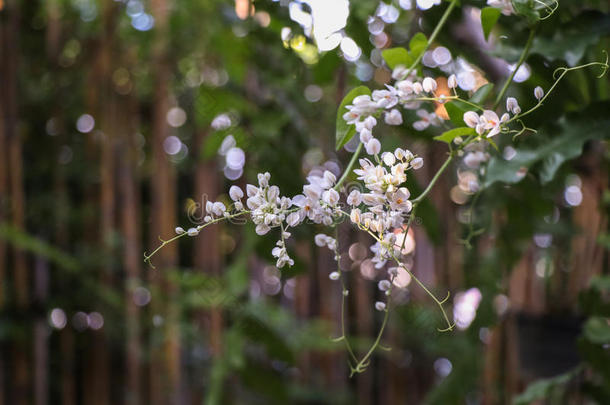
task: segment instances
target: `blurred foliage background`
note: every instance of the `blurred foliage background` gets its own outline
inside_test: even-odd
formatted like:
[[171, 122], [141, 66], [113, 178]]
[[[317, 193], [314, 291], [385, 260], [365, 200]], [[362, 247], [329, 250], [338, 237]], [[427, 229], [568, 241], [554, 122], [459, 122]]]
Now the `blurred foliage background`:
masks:
[[[246, 153], [246, 163], [236, 185], [254, 181], [258, 172], [269, 171], [286, 196], [299, 193], [307, 171], [317, 165], [344, 168], [350, 153], [334, 150], [336, 109], [346, 91], [362, 83], [380, 89], [391, 75], [380, 59], [380, 49], [406, 45], [415, 32], [430, 34], [448, 3], [425, 10], [433, 1], [352, 1], [186, 0], [0, 0], [0, 124], [0, 404], [453, 404], [610, 404], [610, 319], [608, 147], [610, 132], [610, 82], [595, 69], [570, 72], [547, 103], [527, 119], [527, 125], [540, 131], [517, 138], [498, 137], [482, 190], [474, 195], [457, 191], [460, 167], [445, 175], [421, 209], [414, 234], [413, 272], [442, 295], [451, 290], [453, 315], [460, 316], [460, 302], [469, 299], [471, 317], [455, 332], [438, 334], [439, 314], [423, 293], [410, 285], [395, 310], [383, 341], [392, 351], [378, 351], [366, 373], [350, 378], [343, 347], [330, 339], [339, 334], [340, 287], [327, 278], [334, 265], [331, 255], [312, 244], [316, 227], [302, 227], [294, 233], [295, 266], [280, 273], [269, 260], [274, 239], [257, 237], [250, 225], [226, 224], [204, 230], [201, 235], [166, 247], [153, 260], [154, 270], [143, 263], [143, 254], [174, 234], [174, 227], [196, 221], [206, 197], [228, 199], [225, 160], [217, 151], [229, 133]], [[534, 104], [533, 87], [550, 88], [554, 68], [600, 60], [610, 47], [610, 5], [605, 1], [565, 1], [551, 17], [539, 24], [524, 79], [508, 89], [525, 108]], [[462, 0], [435, 43], [473, 65], [478, 81], [502, 84], [526, 43], [529, 22], [525, 17], [501, 16], [488, 42], [483, 38], [479, 17], [484, 1]], [[346, 224], [339, 226], [339, 241], [349, 270], [348, 328], [359, 348], [367, 348], [381, 322], [373, 307], [377, 292], [364, 238]], [[409, 184], [411, 191], [423, 188], [442, 162], [446, 147], [433, 143], [434, 130], [418, 132], [407, 125], [383, 128], [383, 148], [408, 147], [425, 157], [426, 165]], [[342, 44], [320, 52], [307, 21], [311, 13], [313, 22], [331, 20]], [[211, 122], [226, 113], [231, 125], [221, 129]]]

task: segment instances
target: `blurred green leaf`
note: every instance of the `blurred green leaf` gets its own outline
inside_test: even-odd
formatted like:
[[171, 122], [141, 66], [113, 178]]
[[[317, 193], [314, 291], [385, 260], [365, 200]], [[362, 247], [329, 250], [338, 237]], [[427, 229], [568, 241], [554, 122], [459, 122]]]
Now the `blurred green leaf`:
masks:
[[586, 339], [593, 343], [600, 344], [610, 344], [610, 326], [607, 319], [602, 317], [590, 317], [586, 322], [584, 326], [584, 335]]
[[490, 94], [494, 87], [494, 83], [487, 83], [479, 88], [472, 96], [469, 101], [476, 104], [483, 104]]
[[549, 399], [551, 396], [556, 395], [555, 390], [563, 391], [568, 383], [582, 370], [578, 367], [571, 371], [552, 378], [537, 381], [529, 385], [523, 393], [516, 397], [513, 401], [513, 405], [527, 405], [537, 400], [545, 399]]
[[493, 156], [489, 163], [484, 185], [489, 186], [495, 182], [514, 183], [521, 181], [525, 174], [536, 166], [538, 170], [539, 179], [544, 184], [552, 180], [556, 172], [563, 163], [580, 155], [584, 144], [590, 140], [607, 138], [610, 134], [608, 130], [610, 123], [610, 117], [607, 112], [610, 108], [610, 103], [604, 102], [592, 105], [585, 110], [578, 113], [571, 114], [559, 121], [558, 125], [548, 125], [532, 136], [536, 142], [536, 146], [517, 148], [515, 158], [506, 161], [502, 156]]
[[426, 47], [428, 42], [426, 36], [422, 33], [418, 31], [409, 42], [410, 54], [414, 60], [418, 58], [422, 53]]
[[481, 10], [481, 20], [484, 36], [486, 40], [487, 40], [491, 31], [499, 18], [501, 13], [499, 9], [492, 7], [486, 7]]
[[401, 47], [387, 49], [382, 51], [382, 56], [388, 66], [392, 69], [400, 65], [408, 67], [413, 63], [414, 59], [407, 50]]

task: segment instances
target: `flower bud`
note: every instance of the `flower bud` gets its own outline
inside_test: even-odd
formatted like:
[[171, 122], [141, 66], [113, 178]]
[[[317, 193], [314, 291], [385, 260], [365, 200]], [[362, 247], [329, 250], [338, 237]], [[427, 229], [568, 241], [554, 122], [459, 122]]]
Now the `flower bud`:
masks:
[[467, 126], [471, 128], [475, 128], [479, 122], [479, 118], [478, 114], [473, 111], [468, 111], [463, 115], [463, 119]]
[[236, 186], [237, 185], [233, 185], [230, 187], [229, 194], [230, 196], [233, 201], [237, 201], [243, 198], [244, 194], [240, 187]]
[[457, 86], [457, 79], [455, 74], [453, 74], [449, 76], [448, 81], [448, 87], [452, 89], [456, 88]]
[[380, 301], [377, 301], [375, 304], [375, 308], [379, 311], [384, 311], [386, 308], [386, 304]]
[[437, 87], [437, 84], [435, 80], [429, 77], [425, 77], [422, 83], [423, 90], [426, 92], [432, 92], [436, 91]]
[[411, 161], [411, 165], [413, 169], [417, 170], [423, 167], [424, 163], [423, 159], [420, 157], [416, 157]]
[[176, 227], [175, 230], [176, 234], [184, 234], [185, 232], [185, 230], [181, 227]]
[[544, 92], [542, 88], [539, 86], [537, 86], [534, 90], [534, 95], [536, 99], [540, 101], [543, 97], [544, 96]]
[[376, 155], [380, 152], [381, 146], [380, 142], [377, 139], [373, 138], [367, 142], [365, 146], [366, 152], [370, 155]]

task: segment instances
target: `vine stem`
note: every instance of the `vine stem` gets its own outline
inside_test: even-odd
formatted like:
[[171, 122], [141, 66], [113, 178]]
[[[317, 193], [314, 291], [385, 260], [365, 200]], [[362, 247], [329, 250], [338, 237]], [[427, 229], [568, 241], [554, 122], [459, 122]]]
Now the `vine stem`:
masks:
[[454, 9], [458, 2], [458, 0], [452, 0], [439, 21], [437, 25], [428, 39], [427, 44], [416, 59], [411, 65], [404, 76], [407, 78], [412, 71], [419, 63], [423, 57], [424, 53], [426, 52], [432, 43], [436, 38], [442, 28], [446, 22], [453, 9]]
[[450, 153], [448, 157], [443, 164], [438, 170], [432, 179], [427, 187], [418, 197], [413, 200], [413, 205], [418, 204], [427, 196], [438, 180], [442, 174], [446, 169], [454, 158], [454, 154]]
[[512, 71], [510, 75], [507, 79], [497, 97], [494, 103], [493, 107], [494, 111], [498, 106], [513, 80], [518, 70], [525, 61], [527, 57], [532, 46], [536, 31], [537, 25], [530, 30], [529, 37], [517, 63], [515, 67]]
[[568, 72], [582, 69], [588, 67], [595, 66], [599, 66], [603, 68], [602, 72], [597, 78], [601, 78], [607, 71], [610, 67], [608, 64], [608, 54], [604, 51], [606, 55], [606, 62], [592, 62], [585, 64], [569, 68], [563, 67], [556, 69], [553, 74], [553, 78], [557, 77], [556, 76], [557, 72], [560, 72], [559, 76], [555, 80], [555, 81], [546, 93], [539, 101], [536, 105], [529, 110], [520, 114], [514, 116], [509, 120], [505, 122], [505, 125], [513, 121], [520, 119], [525, 116], [531, 113], [541, 107], [544, 102], [554, 90], [562, 79]]
[[363, 145], [361, 141], [358, 146], [340, 179], [339, 179], [334, 187], [334, 189], [338, 191], [343, 182], [344, 182], [349, 175], [362, 150]]
[[[150, 259], [160, 250], [165, 246], [179, 239], [188, 235], [188, 231], [175, 236], [170, 239], [166, 240], [159, 238], [162, 243], [153, 251], [150, 254], [144, 253], [144, 262], [148, 263], [152, 268], [155, 268]], [[197, 226], [196, 228], [198, 232], [210, 225], [226, 220], [232, 219], [242, 215], [250, 213], [250, 211], [244, 210], [232, 215], [220, 217], [212, 220], [202, 225]]]

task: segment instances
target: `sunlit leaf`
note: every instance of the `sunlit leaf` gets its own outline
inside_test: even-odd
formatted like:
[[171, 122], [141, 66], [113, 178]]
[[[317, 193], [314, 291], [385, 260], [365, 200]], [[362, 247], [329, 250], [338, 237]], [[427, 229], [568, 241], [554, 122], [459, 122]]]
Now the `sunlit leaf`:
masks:
[[414, 59], [408, 52], [407, 50], [401, 47], [387, 49], [382, 51], [382, 56], [388, 66], [393, 69], [397, 66], [402, 65], [408, 67], [413, 63]]
[[434, 137], [435, 140], [441, 141], [450, 144], [456, 137], [461, 137], [473, 135], [477, 132], [472, 128], [466, 127], [459, 127], [461, 128], [456, 128], [445, 132], [441, 135]]

